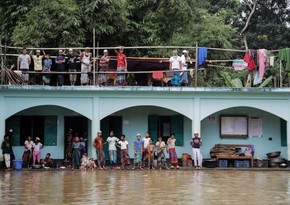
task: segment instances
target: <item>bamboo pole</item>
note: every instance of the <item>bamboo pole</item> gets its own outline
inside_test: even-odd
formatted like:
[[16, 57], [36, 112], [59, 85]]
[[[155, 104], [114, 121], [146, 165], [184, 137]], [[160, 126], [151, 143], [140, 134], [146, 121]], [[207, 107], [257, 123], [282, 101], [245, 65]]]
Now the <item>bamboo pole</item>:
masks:
[[198, 85], [198, 62], [199, 64], [198, 59], [198, 42], [196, 42], [196, 48], [195, 46], [196, 52], [195, 67], [195, 87], [199, 86]]
[[95, 55], [96, 57], [95, 52], [95, 28], [93, 28], [93, 85], [96, 85], [96, 64]]
[[280, 69], [279, 73], [280, 83], [280, 87], [282, 87], [282, 82], [283, 84], [282, 77], [282, 62], [280, 59]]
[[96, 63], [97, 63], [96, 66], [96, 72], [98, 75], [99, 69], [99, 61], [98, 63], [99, 55], [99, 40], [97, 43], [97, 49], [96, 58], [97, 56], [96, 60], [97, 58]]

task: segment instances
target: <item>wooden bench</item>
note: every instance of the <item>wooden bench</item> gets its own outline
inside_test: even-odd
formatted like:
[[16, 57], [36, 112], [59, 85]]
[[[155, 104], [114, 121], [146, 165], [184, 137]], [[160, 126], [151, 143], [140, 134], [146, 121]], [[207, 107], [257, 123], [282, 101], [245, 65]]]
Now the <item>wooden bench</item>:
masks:
[[[217, 163], [220, 159], [233, 160], [249, 160], [250, 162], [250, 167], [253, 167], [254, 163], [254, 152], [252, 152], [252, 156], [240, 156], [237, 154], [227, 154], [221, 153], [216, 155]], [[228, 148], [238, 148], [252, 146], [248, 144], [219, 144], [214, 146], [219, 146], [225, 148], [225, 151]]]

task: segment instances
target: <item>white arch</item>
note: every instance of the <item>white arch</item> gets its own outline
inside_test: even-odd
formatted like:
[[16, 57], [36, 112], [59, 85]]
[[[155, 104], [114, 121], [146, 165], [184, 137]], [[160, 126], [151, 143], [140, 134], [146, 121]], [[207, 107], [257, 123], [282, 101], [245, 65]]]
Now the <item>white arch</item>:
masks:
[[[86, 117], [91, 120], [92, 118], [92, 102], [91, 97], [89, 101], [88, 98], [50, 98], [37, 98], [29, 97], [31, 98], [15, 97], [7, 97], [9, 98], [5, 98], [5, 118], [6, 119], [15, 114], [21, 111], [31, 108], [41, 106], [57, 106], [65, 108], [71, 110], [80, 114]], [[20, 103], [14, 103], [16, 102], [14, 101], [18, 102]]]
[[203, 119], [210, 115], [215, 113], [229, 108], [240, 107], [246, 107], [255, 108], [270, 113], [279, 117], [287, 121], [288, 121], [289, 117], [289, 104], [288, 100], [271, 100], [267, 99], [267, 103], [262, 103], [266, 100], [264, 99], [254, 99], [256, 100], [250, 99], [201, 99], [200, 109], [201, 113], [201, 118], [199, 119]]
[[193, 103], [192, 99], [162, 99], [158, 98], [154, 99], [139, 98], [137, 99], [133, 98], [127, 99], [128, 98], [123, 99], [113, 98], [103, 98], [101, 99], [100, 100], [100, 119], [102, 119], [114, 113], [128, 108], [140, 106], [152, 106], [159, 107], [167, 109], [172, 110], [185, 116], [191, 120], [192, 120], [193, 116]]

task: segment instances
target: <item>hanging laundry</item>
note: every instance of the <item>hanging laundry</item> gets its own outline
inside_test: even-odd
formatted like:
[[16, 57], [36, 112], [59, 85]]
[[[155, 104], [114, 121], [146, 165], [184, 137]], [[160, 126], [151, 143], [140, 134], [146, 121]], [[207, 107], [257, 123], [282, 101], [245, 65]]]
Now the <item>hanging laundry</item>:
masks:
[[273, 67], [274, 67], [275, 56], [271, 56], [269, 59], [269, 65]]
[[264, 75], [265, 69], [268, 66], [267, 61], [267, 50], [265, 49], [259, 49], [257, 53], [258, 53], [258, 57], [259, 71], [259, 78], [261, 82], [262, 80]]
[[152, 74], [152, 78], [157, 80], [161, 80], [163, 77], [163, 71], [153, 71]]
[[257, 71], [255, 71], [253, 83], [253, 85], [257, 85], [261, 83], [262, 81], [259, 76], [259, 72]]
[[285, 70], [290, 71], [290, 48], [287, 48], [279, 50], [279, 57], [280, 61], [284, 62], [283, 63], [283, 66], [285, 66]]
[[233, 65], [233, 67], [236, 71], [241, 70], [242, 70], [248, 67], [248, 64], [242, 59], [236, 59], [234, 60], [233, 61], [232, 67]]
[[199, 68], [204, 64], [206, 63], [207, 55], [207, 47], [198, 47], [198, 68]]
[[255, 61], [255, 55], [253, 51], [254, 50], [250, 50], [246, 52], [244, 57], [244, 61], [248, 64], [248, 70], [250, 71], [254, 70], [256, 66]]

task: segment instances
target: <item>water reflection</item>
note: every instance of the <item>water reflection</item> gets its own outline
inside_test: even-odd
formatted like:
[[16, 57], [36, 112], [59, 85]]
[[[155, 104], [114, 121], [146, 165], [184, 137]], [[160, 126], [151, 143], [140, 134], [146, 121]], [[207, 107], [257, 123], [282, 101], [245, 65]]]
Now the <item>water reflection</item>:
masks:
[[208, 170], [186, 171], [175, 170], [167, 171], [164, 170], [160, 171], [155, 170], [145, 171], [127, 171], [116, 170], [112, 171], [97, 171], [93, 172], [89, 171], [85, 172], [77, 171], [46, 171], [0, 172], [0, 204], [150, 204], [248, 204], [290, 204], [290, 172], [284, 171], [264, 171]]

